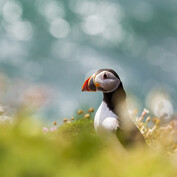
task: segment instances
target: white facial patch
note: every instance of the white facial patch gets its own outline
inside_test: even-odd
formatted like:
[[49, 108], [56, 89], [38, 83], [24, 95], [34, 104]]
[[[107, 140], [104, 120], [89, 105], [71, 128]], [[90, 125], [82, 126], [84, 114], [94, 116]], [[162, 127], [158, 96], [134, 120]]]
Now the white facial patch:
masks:
[[[102, 91], [106, 93], [112, 92], [117, 89], [120, 84], [120, 80], [112, 73], [108, 71], [104, 71], [100, 72], [100, 73], [96, 75], [95, 79], [95, 83], [96, 83], [100, 84], [100, 91]], [[99, 91], [99, 88], [96, 89]], [[102, 87], [103, 90], [101, 90]]]

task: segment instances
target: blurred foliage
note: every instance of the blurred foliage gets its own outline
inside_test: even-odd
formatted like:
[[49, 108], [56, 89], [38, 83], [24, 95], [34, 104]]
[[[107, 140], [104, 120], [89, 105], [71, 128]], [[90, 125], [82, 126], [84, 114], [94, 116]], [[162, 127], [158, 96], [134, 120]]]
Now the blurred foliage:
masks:
[[[98, 137], [93, 128], [93, 119], [85, 118], [65, 123], [59, 126], [57, 130], [46, 133], [42, 131], [42, 127], [37, 120], [33, 120], [29, 118], [24, 118], [22, 119], [18, 119], [12, 124], [0, 124], [0, 176], [7, 177], [57, 177], [61, 176], [66, 177], [70, 176], [73, 177], [88, 177], [92, 176], [103, 177], [115, 176], [116, 177], [158, 177], [156, 176], [165, 177], [176, 177], [177, 173], [176, 168], [177, 154], [169, 154], [161, 148], [156, 146], [149, 148], [148, 146], [138, 145], [127, 152], [120, 145], [117, 140], [112, 137]], [[56, 127], [56, 122], [54, 124]]]

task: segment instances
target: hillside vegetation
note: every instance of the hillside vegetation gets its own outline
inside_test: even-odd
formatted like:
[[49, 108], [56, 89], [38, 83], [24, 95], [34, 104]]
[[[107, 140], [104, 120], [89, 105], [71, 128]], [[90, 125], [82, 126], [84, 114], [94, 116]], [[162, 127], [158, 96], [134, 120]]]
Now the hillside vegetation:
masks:
[[[68, 121], [65, 119], [63, 124], [50, 131], [42, 131], [42, 127], [39, 122], [36, 121], [29, 118], [18, 119], [12, 124], [1, 124], [0, 129], [0, 176], [5, 177], [84, 177], [152, 177], [177, 177], [177, 156], [173, 146], [173, 153], [171, 150], [164, 148], [156, 143], [149, 143], [149, 146], [138, 145], [127, 152], [118, 142], [116, 138], [111, 137], [98, 137], [93, 128], [93, 120], [87, 115], [82, 115], [76, 120]], [[157, 139], [153, 134], [148, 136], [150, 141]], [[57, 127], [56, 122], [55, 122], [53, 127]], [[166, 139], [164, 136], [164, 142]]]

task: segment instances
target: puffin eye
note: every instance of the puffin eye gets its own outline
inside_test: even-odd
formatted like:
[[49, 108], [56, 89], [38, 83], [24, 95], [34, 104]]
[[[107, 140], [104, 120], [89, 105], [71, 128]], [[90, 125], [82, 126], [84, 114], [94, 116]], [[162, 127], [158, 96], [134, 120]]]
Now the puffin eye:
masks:
[[103, 75], [103, 79], [107, 79], [108, 77], [106, 73]]

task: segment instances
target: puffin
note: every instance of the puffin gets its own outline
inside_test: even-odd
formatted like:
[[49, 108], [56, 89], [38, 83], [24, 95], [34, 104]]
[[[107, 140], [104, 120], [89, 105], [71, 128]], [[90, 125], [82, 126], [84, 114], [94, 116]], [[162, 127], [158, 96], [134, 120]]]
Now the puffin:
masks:
[[101, 104], [96, 112], [94, 119], [94, 127], [97, 133], [98, 132], [107, 132], [111, 133], [116, 134], [121, 144], [125, 147], [129, 147], [138, 143], [144, 143], [145, 141], [142, 134], [133, 122], [130, 117], [128, 111], [126, 100], [126, 93], [123, 86], [121, 79], [115, 71], [111, 69], [100, 69], [85, 81], [82, 87], [82, 91], [93, 92], [101, 91], [103, 94], [103, 99]]

